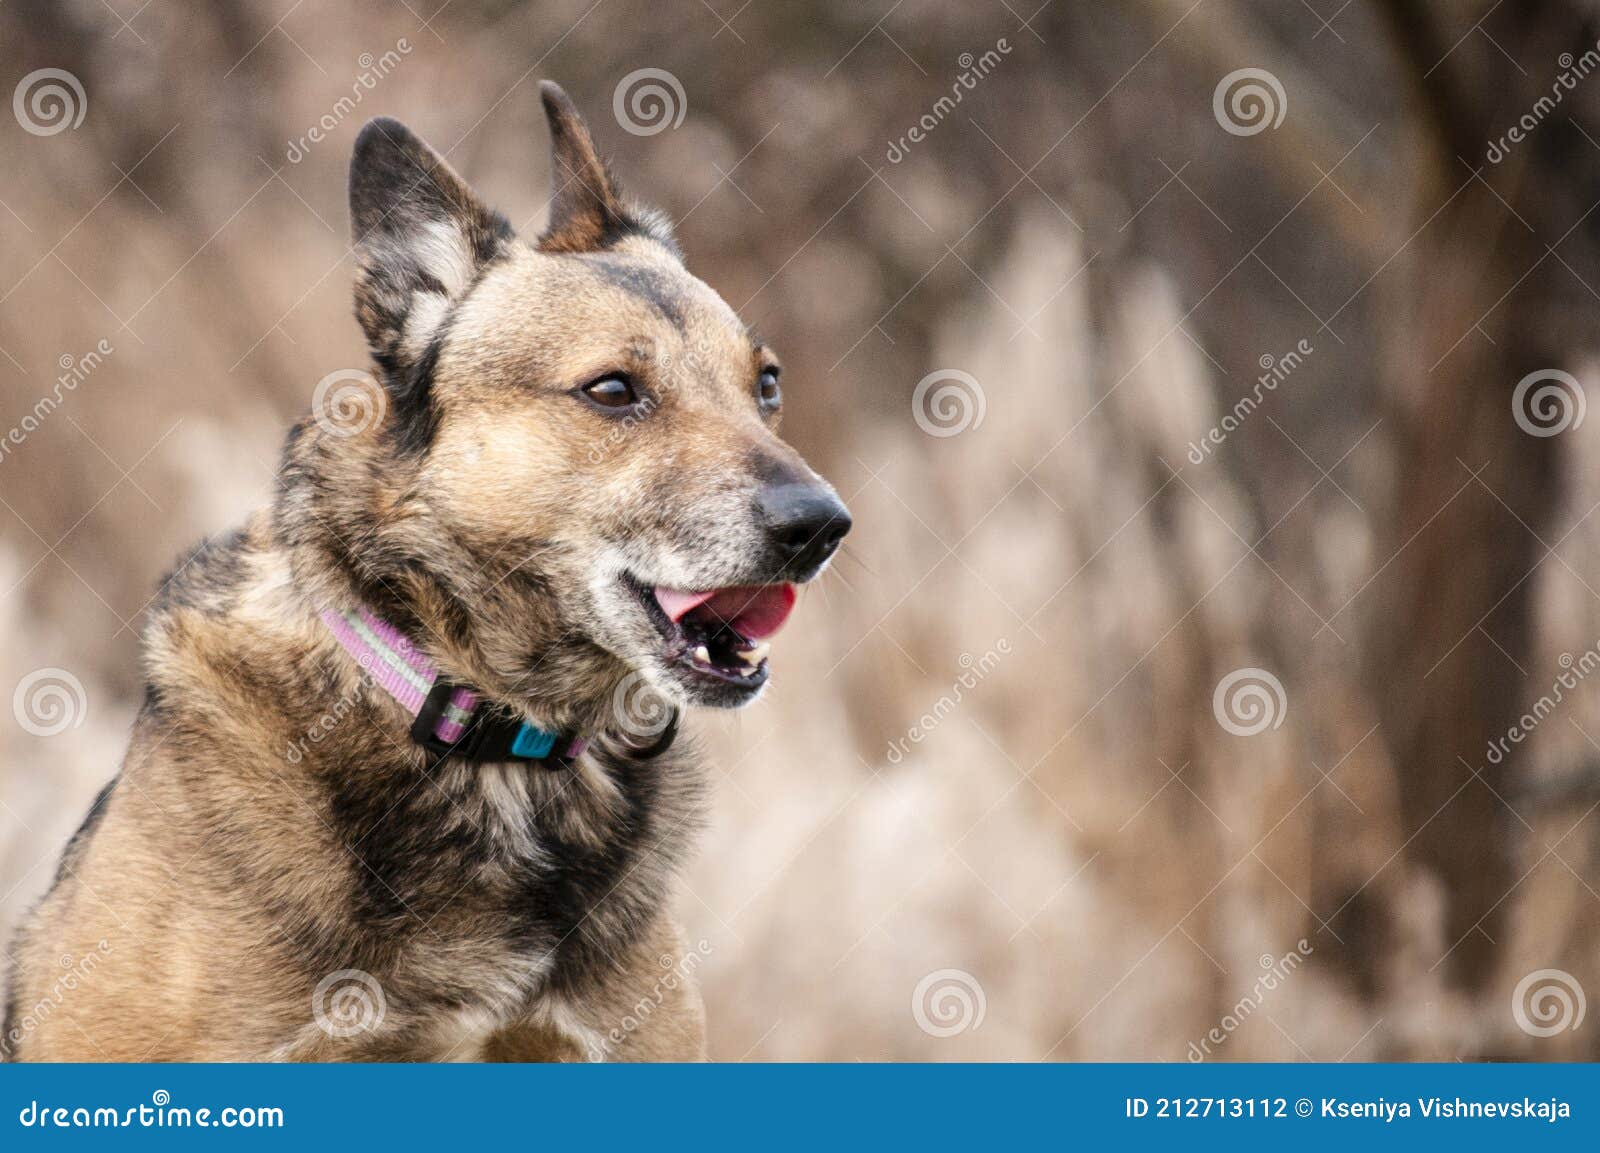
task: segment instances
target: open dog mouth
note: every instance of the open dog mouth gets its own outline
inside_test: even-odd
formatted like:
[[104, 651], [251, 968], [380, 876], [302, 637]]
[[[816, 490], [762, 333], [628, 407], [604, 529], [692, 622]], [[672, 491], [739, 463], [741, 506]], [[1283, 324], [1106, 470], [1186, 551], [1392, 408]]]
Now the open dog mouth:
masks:
[[624, 579], [638, 597], [666, 642], [664, 653], [666, 659], [705, 680], [757, 689], [767, 678], [768, 639], [780, 629], [789, 617], [797, 597], [793, 584], [783, 583], [692, 591], [649, 586], [630, 576]]

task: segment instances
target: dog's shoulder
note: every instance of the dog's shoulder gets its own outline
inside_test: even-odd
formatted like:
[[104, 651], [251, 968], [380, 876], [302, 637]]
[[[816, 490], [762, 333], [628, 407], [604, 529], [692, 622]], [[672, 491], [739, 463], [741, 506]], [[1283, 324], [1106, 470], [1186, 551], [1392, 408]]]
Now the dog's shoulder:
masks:
[[151, 602], [143, 634], [143, 668], [146, 685], [146, 714], [164, 722], [183, 722], [186, 713], [211, 712], [202, 705], [236, 701], [240, 692], [273, 692], [259, 699], [266, 703], [278, 699], [280, 688], [302, 684], [312, 675], [318, 682], [314, 695], [320, 700], [329, 673], [315, 670], [316, 618], [295, 588], [288, 553], [275, 545], [268, 516], [256, 513], [240, 528], [208, 538], [190, 550], [163, 580]]
[[151, 604], [152, 616], [159, 619], [183, 609], [193, 609], [210, 613], [226, 612], [237, 596], [248, 576], [248, 560], [259, 551], [262, 543], [252, 525], [246, 524], [204, 539], [190, 548], [162, 578], [156, 595]]

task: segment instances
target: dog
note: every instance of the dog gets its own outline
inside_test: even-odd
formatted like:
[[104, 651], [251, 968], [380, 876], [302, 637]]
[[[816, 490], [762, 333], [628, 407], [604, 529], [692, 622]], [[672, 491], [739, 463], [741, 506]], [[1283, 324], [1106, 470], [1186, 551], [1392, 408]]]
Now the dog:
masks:
[[1, 1043], [17, 1060], [697, 1060], [706, 1054], [697, 960], [669, 912], [676, 878], [702, 819], [703, 765], [676, 725], [683, 707], [743, 707], [768, 681], [768, 640], [837, 548], [851, 521], [837, 494], [779, 437], [780, 363], [715, 292], [687, 271], [665, 217], [625, 199], [567, 94], [545, 82], [554, 190], [543, 234], [525, 241], [426, 144], [394, 119], [372, 120], [356, 139], [350, 171], [356, 315], [375, 361], [367, 388], [345, 380], [288, 433], [273, 502], [234, 533], [201, 544], [166, 581], [144, 634], [145, 694], [123, 766], [65, 849], [53, 886], [19, 929]]

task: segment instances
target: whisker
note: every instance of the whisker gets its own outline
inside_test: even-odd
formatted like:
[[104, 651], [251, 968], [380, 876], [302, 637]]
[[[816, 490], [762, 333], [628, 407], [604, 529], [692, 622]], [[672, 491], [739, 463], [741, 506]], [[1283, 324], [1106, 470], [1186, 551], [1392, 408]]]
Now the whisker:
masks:
[[837, 568], [830, 568], [824, 576], [833, 575], [840, 581], [845, 584], [847, 589], [854, 594], [856, 590], [855, 586]]
[[839, 557], [847, 559], [860, 566], [871, 576], [876, 578], [880, 575], [856, 553], [847, 542], [841, 542], [838, 553]]

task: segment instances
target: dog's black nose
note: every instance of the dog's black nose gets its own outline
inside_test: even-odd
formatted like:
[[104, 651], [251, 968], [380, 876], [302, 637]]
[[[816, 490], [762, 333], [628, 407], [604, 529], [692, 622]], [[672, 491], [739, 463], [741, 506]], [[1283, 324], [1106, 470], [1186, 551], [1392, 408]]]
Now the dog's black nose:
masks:
[[783, 483], [762, 488], [757, 500], [758, 511], [773, 547], [785, 568], [796, 574], [808, 574], [832, 555], [852, 525], [850, 514], [836, 496], [828, 489], [800, 483]]

